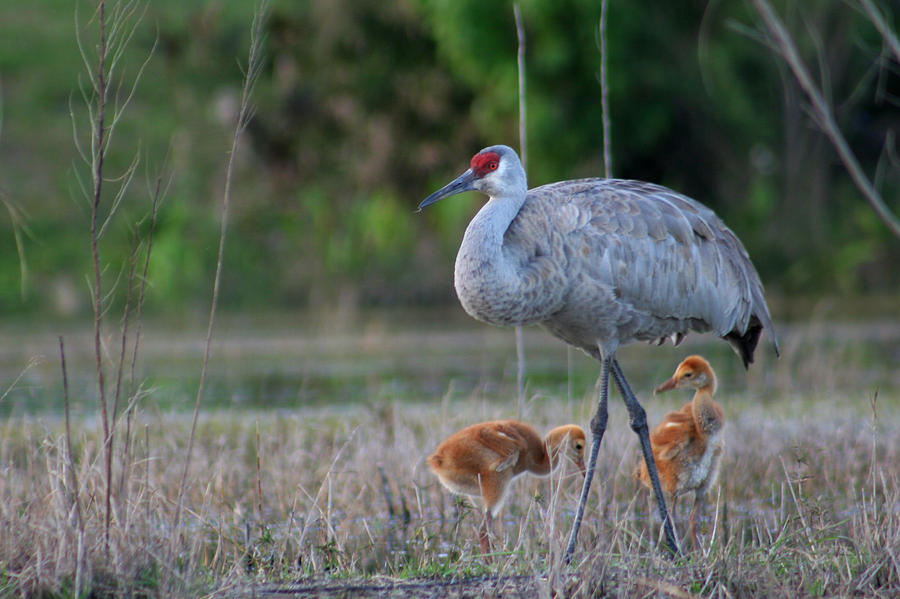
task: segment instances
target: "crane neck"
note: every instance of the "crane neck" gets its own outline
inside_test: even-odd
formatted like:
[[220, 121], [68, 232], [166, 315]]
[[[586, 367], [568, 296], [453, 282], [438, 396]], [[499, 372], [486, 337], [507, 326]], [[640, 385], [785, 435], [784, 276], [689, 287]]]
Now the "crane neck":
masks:
[[500, 326], [536, 322], [536, 307], [523, 301], [528, 281], [523, 274], [521, 265], [513, 259], [505, 244], [508, 231], [526, 202], [526, 183], [524, 174], [503, 179], [503, 185], [481, 190], [490, 195], [489, 199], [470, 222], [465, 232], [455, 263], [454, 284], [461, 305], [468, 314], [481, 321]]
[[502, 259], [502, 247], [505, 233], [523, 205], [526, 197], [525, 190], [491, 196], [470, 223], [465, 232], [460, 249], [460, 255], [476, 255], [495, 264], [499, 264], [495, 260]]
[[716, 432], [721, 428], [724, 418], [721, 407], [714, 401], [713, 394], [715, 387], [714, 383], [696, 390], [692, 403], [691, 409], [693, 418], [697, 428], [707, 434], [711, 434]]

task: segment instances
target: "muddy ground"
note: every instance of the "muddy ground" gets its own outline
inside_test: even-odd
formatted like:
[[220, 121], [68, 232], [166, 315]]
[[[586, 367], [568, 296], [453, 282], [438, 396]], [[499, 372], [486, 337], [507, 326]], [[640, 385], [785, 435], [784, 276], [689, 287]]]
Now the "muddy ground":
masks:
[[224, 595], [244, 599], [251, 598], [266, 599], [312, 598], [333, 599], [388, 599], [411, 598], [434, 599], [440, 598], [459, 599], [492, 598], [515, 599], [536, 598], [541, 596], [539, 588], [546, 588], [546, 583], [533, 576], [514, 576], [510, 577], [480, 577], [456, 580], [431, 580], [427, 579], [407, 580], [384, 578], [348, 580], [324, 580], [304, 582], [293, 584], [246, 586]]

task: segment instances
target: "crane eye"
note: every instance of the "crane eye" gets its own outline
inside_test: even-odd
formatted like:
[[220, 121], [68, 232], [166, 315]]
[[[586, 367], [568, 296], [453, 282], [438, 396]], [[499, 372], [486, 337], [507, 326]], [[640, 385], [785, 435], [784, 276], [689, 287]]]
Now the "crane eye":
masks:
[[495, 170], [498, 168], [499, 164], [497, 161], [490, 161], [487, 166], [489, 170]]

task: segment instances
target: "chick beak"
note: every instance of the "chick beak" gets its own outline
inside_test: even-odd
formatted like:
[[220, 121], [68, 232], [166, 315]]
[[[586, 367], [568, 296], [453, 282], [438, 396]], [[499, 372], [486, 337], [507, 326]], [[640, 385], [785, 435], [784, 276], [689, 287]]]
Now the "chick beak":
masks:
[[577, 467], [583, 478], [586, 478], [586, 468], [583, 457], [579, 456], [575, 461]]
[[655, 389], [654, 393], [660, 393], [674, 389], [677, 385], [677, 381], [675, 377], [670, 378], [670, 379], [663, 383]]

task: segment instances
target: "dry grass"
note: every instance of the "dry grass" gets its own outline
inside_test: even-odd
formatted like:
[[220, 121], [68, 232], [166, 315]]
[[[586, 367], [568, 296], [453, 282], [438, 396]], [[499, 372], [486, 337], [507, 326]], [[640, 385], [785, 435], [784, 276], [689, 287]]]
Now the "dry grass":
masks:
[[[844, 333], [836, 343], [832, 326], [789, 332], [780, 363], [762, 357], [753, 376], [723, 371], [724, 406], [731, 422], [721, 484], [705, 524], [704, 550], [670, 561], [657, 549], [658, 527], [651, 504], [629, 476], [637, 456], [622, 406], [615, 402], [601, 453], [600, 471], [573, 565], [560, 563], [580, 481], [564, 477], [520, 481], [499, 522], [498, 554], [490, 565], [477, 553], [475, 509], [449, 496], [424, 467], [423, 459], [447, 434], [476, 421], [514, 415], [516, 407], [507, 378], [488, 358], [512, 353], [488, 343], [506, 332], [461, 334], [449, 328], [439, 349], [418, 333], [398, 336], [392, 328], [351, 331], [335, 344], [334, 330], [301, 344], [306, 365], [320, 360], [336, 385], [321, 408], [304, 404], [285, 411], [198, 409], [193, 416], [160, 410], [160, 393], [148, 387], [122, 394], [137, 409], [118, 413], [129, 317], [126, 306], [118, 363], [106, 329], [100, 238], [127, 185], [115, 194], [112, 207], [101, 206], [102, 160], [112, 127], [105, 125], [107, 81], [115, 62], [106, 45], [105, 3], [99, 2], [97, 65], [84, 55], [94, 94], [85, 94], [91, 132], [92, 216], [94, 317], [93, 344], [76, 340], [69, 371], [76, 395], [91, 397], [83, 382], [98, 377], [99, 412], [74, 419], [13, 408], [0, 426], [0, 596], [176, 596], [243, 593], [247, 586], [301, 580], [464, 579], [492, 592], [509, 581], [524, 596], [656, 595], [722, 597], [868, 595], [895, 596], [900, 592], [900, 489], [897, 470], [900, 388], [895, 365], [879, 343], [897, 352], [897, 325], [866, 332], [867, 345]], [[283, 321], [274, 334], [226, 339], [209, 365], [221, 391], [235, 376], [255, 376], [261, 370], [294, 373], [297, 341], [285, 338]], [[543, 429], [568, 422], [587, 424], [595, 403], [591, 394], [565, 402], [554, 385], [542, 386], [541, 377], [565, 371], [558, 344], [554, 360], [530, 354], [533, 382], [524, 418]], [[17, 332], [2, 347], [0, 374], [6, 375], [10, 364], [30, 364], [4, 380], [26, 381], [39, 404], [60, 406], [56, 368], [37, 364], [28, 342]], [[169, 331], [155, 337], [148, 329], [144, 346], [168, 357], [165, 367], [144, 359], [148, 377], [179, 377], [186, 369], [177, 352], [189, 347], [191, 377], [200, 361], [195, 336], [185, 345]], [[684, 355], [683, 349], [651, 355], [636, 349], [621, 357], [636, 389], [646, 391]], [[437, 394], [394, 392], [399, 361], [441, 383]], [[201, 407], [215, 311], [213, 300], [195, 406]], [[462, 395], [454, 391], [451, 373], [480, 371], [479, 383]], [[120, 31], [136, 4], [113, 4], [110, 32]], [[104, 374], [119, 365], [112, 412], [108, 415]], [[651, 423], [675, 406], [671, 400], [647, 398]], [[353, 378], [361, 394], [353, 403], [327, 404], [346, 395], [341, 378]], [[444, 584], [422, 582], [407, 595], [447, 595]], [[127, 285], [138, 281], [137, 239]], [[361, 347], [350, 361], [344, 356], [348, 339]], [[225, 192], [220, 256], [224, 248], [228, 196]], [[875, 406], [874, 386], [885, 383], [888, 389]], [[94, 369], [83, 357], [85, 346], [93, 349]], [[361, 594], [336, 584], [334, 595]]]
[[[155, 413], [151, 394], [133, 420], [135, 442], [121, 488], [113, 488], [109, 556], [104, 549], [105, 468], [102, 457], [103, 433], [93, 415], [72, 422], [73, 462], [67, 458], [64, 420], [57, 416], [10, 416], [0, 427], [0, 595], [27, 596], [42, 592], [70, 596], [76, 587], [102, 595], [174, 595], [235, 592], [249, 584], [307, 580], [354, 580], [380, 575], [397, 579], [525, 576], [532, 596], [658, 595], [720, 597], [857, 595], [894, 597], [900, 590], [900, 487], [896, 465], [900, 460], [900, 394], [882, 391], [873, 410], [873, 393], [852, 387], [852, 381], [873, 376], [871, 370], [851, 363], [846, 351], [823, 349], [813, 329], [776, 366], [762, 359], [760, 370], [747, 376], [763, 388], [736, 392], [732, 376], [719, 394], [729, 420], [723, 473], [704, 525], [704, 550], [673, 561], [657, 549], [658, 523], [648, 498], [630, 479], [637, 449], [620, 401], [611, 405], [610, 427], [601, 450], [600, 469], [573, 565], [566, 568], [560, 561], [580, 483], [570, 478], [520, 480], [499, 520], [501, 552], [491, 565], [480, 559], [475, 532], [478, 515], [468, 503], [453, 500], [428, 472], [422, 460], [445, 436], [472, 422], [515, 414], [514, 377], [485, 382], [474, 391], [412, 401], [392, 399], [371, 378], [374, 400], [338, 406], [302, 407], [285, 411], [205, 411], [200, 414], [174, 556], [167, 559], [191, 423], [184, 413]], [[525, 418], [542, 430], [567, 421], [587, 424], [594, 404], [589, 393], [569, 403], [532, 387]], [[655, 377], [671, 369], [668, 356], [649, 364], [644, 358], [654, 354], [638, 349], [625, 359], [652, 372], [634, 381], [652, 422], [687, 398], [647, 397]], [[780, 364], [797, 372], [815, 372], [786, 386]], [[876, 377], [895, 376], [876, 362]], [[842, 378], [832, 370], [841, 364], [850, 369]], [[823, 365], [816, 370], [806, 362], [813, 358]]]

